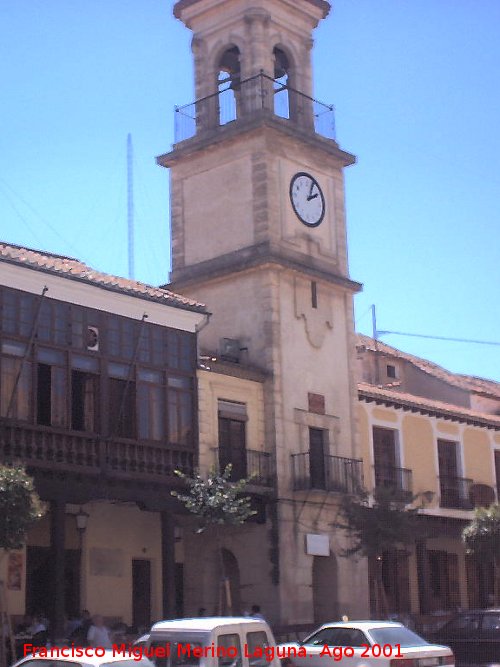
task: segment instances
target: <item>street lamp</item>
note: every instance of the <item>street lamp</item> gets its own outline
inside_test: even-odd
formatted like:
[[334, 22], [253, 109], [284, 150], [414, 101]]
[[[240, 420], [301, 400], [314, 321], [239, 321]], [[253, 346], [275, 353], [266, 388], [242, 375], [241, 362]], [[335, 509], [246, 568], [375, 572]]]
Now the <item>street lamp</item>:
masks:
[[80, 536], [80, 540], [82, 540], [84, 534], [87, 527], [88, 517], [89, 519], [89, 514], [84, 511], [81, 506], [79, 512], [75, 516], [77, 529]]

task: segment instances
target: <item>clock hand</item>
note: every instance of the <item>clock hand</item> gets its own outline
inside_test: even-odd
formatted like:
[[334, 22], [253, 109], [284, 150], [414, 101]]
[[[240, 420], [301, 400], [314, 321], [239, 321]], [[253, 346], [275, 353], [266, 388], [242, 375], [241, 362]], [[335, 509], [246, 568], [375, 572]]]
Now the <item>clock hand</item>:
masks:
[[310, 194], [307, 198], [307, 201], [309, 201], [313, 199], [318, 197], [318, 193], [316, 193], [313, 195]]

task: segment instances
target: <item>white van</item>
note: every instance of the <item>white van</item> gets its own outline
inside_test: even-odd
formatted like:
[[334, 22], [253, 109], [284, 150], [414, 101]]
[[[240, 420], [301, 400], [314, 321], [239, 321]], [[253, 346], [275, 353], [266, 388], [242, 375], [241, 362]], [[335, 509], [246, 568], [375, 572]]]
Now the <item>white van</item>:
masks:
[[276, 650], [276, 644], [271, 630], [264, 620], [241, 617], [209, 617], [201, 618], [182, 619], [158, 622], [151, 629], [144, 652], [157, 667], [281, 667]]

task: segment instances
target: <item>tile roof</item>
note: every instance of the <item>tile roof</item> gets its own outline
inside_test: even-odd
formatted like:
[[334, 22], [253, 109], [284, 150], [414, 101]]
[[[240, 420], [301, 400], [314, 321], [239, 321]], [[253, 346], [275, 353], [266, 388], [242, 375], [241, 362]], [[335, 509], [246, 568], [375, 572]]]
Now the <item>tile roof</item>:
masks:
[[362, 382], [358, 384], [358, 395], [360, 400], [369, 401], [373, 400], [382, 403], [414, 411], [422, 412], [447, 419], [483, 426], [500, 430], [500, 416], [494, 415], [473, 410], [463, 407], [454, 406], [447, 403], [381, 387]]
[[83, 282], [112, 291], [119, 292], [132, 296], [157, 302], [174, 307], [204, 313], [206, 309], [205, 305], [163, 288], [155, 287], [133, 280], [108, 274], [95, 270], [79, 260], [64, 256], [0, 242], [0, 260], [13, 264], [56, 275], [67, 279], [71, 279]]
[[377, 350], [375, 347], [375, 340], [368, 336], [361, 334], [357, 334], [359, 343], [371, 351], [376, 351], [391, 357], [405, 360], [413, 364], [422, 371], [451, 385], [467, 391], [495, 398], [500, 398], [500, 383], [490, 380], [467, 375], [455, 374], [430, 361], [415, 356], [392, 347], [381, 341], [377, 341]]

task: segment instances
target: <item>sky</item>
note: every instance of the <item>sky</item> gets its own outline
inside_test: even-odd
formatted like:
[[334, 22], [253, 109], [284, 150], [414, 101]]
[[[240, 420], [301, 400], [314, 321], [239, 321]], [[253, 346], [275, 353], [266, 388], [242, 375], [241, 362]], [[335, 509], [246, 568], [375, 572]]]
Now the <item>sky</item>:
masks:
[[[494, 346], [384, 334], [382, 341], [458, 372], [500, 380], [500, 39], [500, 2], [496, 0], [337, 0], [314, 34], [314, 97], [335, 107], [338, 144], [359, 159], [345, 172], [350, 272], [365, 287], [355, 300], [357, 330], [372, 334], [371, 305], [375, 303], [379, 330], [496, 342]], [[131, 132], [134, 150], [135, 278], [151, 284], [165, 284], [170, 269], [168, 172], [155, 164], [155, 156], [169, 151], [173, 142], [173, 107], [194, 101], [190, 32], [172, 16], [172, 0], [0, 0], [0, 240], [75, 257], [108, 274], [128, 275], [127, 224], [127, 134]]]

